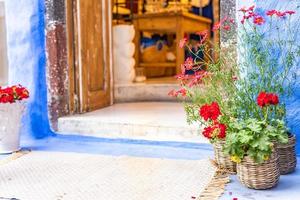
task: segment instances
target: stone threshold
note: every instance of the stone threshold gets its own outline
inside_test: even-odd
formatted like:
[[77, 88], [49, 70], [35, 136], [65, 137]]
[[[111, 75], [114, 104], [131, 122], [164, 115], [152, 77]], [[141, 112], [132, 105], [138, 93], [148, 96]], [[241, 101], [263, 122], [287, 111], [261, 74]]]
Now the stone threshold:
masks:
[[186, 121], [186, 116], [182, 104], [173, 102], [136, 102], [134, 103], [123, 103], [115, 104], [109, 107], [95, 111], [83, 114], [79, 114], [60, 118], [58, 121], [58, 134], [90, 136], [104, 138], [137, 139], [142, 140], [165, 141], [191, 142], [196, 143], [209, 143], [205, 138], [201, 136], [199, 128], [197, 125], [189, 125]]
[[168, 93], [173, 89], [177, 90], [180, 88], [174, 77], [169, 77], [167, 78], [162, 78], [150, 79], [144, 82], [140, 83], [118, 84], [114, 85], [114, 99], [115, 103], [126, 102], [151, 101], [169, 101], [176, 102], [177, 100], [176, 98], [168, 96]]

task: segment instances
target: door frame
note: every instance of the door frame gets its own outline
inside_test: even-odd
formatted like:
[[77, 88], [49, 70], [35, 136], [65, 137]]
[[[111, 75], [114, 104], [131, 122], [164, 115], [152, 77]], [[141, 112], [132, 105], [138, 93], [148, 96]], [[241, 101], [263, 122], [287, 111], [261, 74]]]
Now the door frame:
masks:
[[[84, 94], [82, 82], [82, 67], [79, 60], [79, 44], [80, 36], [76, 27], [78, 23], [78, 16], [76, 4], [76, 0], [65, 0], [66, 10], [67, 48], [68, 56], [68, 64], [69, 68], [68, 72], [69, 80], [69, 109], [71, 113], [81, 113], [87, 111], [84, 107], [83, 96]], [[109, 40], [105, 43], [104, 41], [104, 49], [109, 49], [108, 53], [104, 50], [105, 64], [109, 71], [110, 76], [108, 76], [110, 84], [109, 85], [108, 90], [110, 90], [110, 105], [114, 104], [113, 103], [114, 96], [113, 87], [114, 89], [113, 80], [113, 60], [112, 37], [112, 16], [113, 2], [109, 0], [101, 0], [105, 8], [105, 12], [102, 13], [104, 26], [107, 30], [103, 30], [103, 36], [104, 40]]]

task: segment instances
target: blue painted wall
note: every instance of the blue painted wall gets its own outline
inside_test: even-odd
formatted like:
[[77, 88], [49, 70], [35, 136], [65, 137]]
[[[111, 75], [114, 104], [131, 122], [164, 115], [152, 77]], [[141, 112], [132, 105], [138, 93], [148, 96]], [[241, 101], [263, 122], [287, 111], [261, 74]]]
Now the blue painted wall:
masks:
[[24, 118], [24, 127], [22, 131], [23, 136], [29, 136], [35, 138], [43, 138], [54, 134], [50, 130], [48, 119], [47, 108], [46, 70], [45, 39], [45, 28], [44, 17], [45, 9], [43, 0], [7, 0], [5, 3], [7, 26], [8, 54], [9, 66], [9, 84], [21, 84], [27, 87], [30, 92], [30, 98], [28, 101], [28, 108]]
[[[295, 30], [300, 28], [300, 0], [255, 0], [243, 1], [237, 0], [238, 9], [244, 6], [248, 7], [255, 4], [258, 12], [263, 11], [275, 9], [281, 11], [292, 10], [296, 11], [296, 15], [292, 16], [291, 24]], [[287, 107], [287, 120], [289, 128], [291, 128], [292, 132], [296, 134], [299, 141], [300, 138], [300, 76], [299, 78], [300, 72], [300, 63], [298, 62], [295, 67], [294, 71], [298, 76], [294, 86], [294, 92], [291, 98], [285, 100]], [[297, 42], [300, 46], [300, 34], [294, 36]], [[300, 141], [297, 144], [297, 150], [298, 156], [300, 153]], [[277, 33], [275, 30], [273, 34], [272, 36]], [[279, 20], [279, 22], [281, 21], [283, 20]], [[300, 60], [298, 57], [298, 61]]]

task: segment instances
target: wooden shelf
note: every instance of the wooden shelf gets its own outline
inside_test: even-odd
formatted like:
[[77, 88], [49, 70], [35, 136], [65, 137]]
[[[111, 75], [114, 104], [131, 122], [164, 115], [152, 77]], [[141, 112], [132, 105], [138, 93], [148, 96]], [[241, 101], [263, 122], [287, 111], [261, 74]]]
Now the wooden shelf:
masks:
[[142, 67], [145, 68], [150, 67], [165, 68], [169, 68], [173, 67], [171, 68], [176, 68], [176, 63], [174, 62], [166, 62], [164, 63], [140, 63], [138, 67]]

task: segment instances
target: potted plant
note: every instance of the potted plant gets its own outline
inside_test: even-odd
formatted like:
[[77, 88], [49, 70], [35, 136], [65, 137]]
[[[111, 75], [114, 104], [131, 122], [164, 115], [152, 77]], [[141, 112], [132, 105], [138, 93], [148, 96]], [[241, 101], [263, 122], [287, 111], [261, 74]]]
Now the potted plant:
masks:
[[231, 155], [232, 160], [237, 163], [237, 175], [242, 184], [243, 184], [250, 188], [257, 189], [266, 189], [274, 187], [279, 182], [280, 172], [278, 162], [279, 158], [273, 142], [274, 138], [282, 143], [286, 143], [288, 139], [284, 122], [280, 120], [275, 120], [270, 123], [266, 120], [259, 120], [254, 118], [250, 118], [245, 120], [233, 120], [228, 126], [227, 136], [225, 148], [225, 152]]
[[[198, 32], [199, 42], [192, 41], [187, 38], [183, 38], [180, 42], [179, 47], [188, 49], [189, 55], [181, 67], [182, 71], [176, 77], [180, 82], [181, 87], [178, 91], [172, 90], [169, 95], [183, 99], [185, 109], [189, 123], [198, 123], [202, 130], [201, 134], [213, 144], [215, 155], [215, 159], [219, 167], [231, 172], [236, 172], [236, 164], [231, 160], [229, 156], [224, 154], [223, 147], [225, 143], [227, 124], [235, 114], [234, 102], [236, 101], [235, 95], [236, 87], [235, 82], [237, 78], [237, 67], [234, 63], [235, 57], [230, 51], [223, 52], [218, 45], [210, 41], [208, 37], [210, 30]], [[232, 28], [235, 24], [232, 19], [226, 18], [215, 24], [212, 30], [216, 32], [223, 30], [230, 34], [235, 31]]]
[[0, 87], [0, 154], [4, 154], [14, 152], [20, 150], [19, 144], [21, 121], [25, 107], [23, 100], [29, 98], [29, 94], [28, 90], [20, 85], [16, 85], [18, 86], [14, 86], [3, 88]]
[[[267, 102], [270, 96], [276, 98], [280, 97], [287, 100], [293, 93], [293, 86], [296, 78], [295, 67], [299, 62], [300, 52], [300, 48], [296, 41], [296, 37], [299, 33], [299, 28], [291, 25], [291, 21], [296, 12], [290, 10], [286, 11], [274, 10], [269, 10], [265, 11], [252, 7], [239, 9], [242, 15], [241, 24], [241, 30], [239, 34], [239, 38], [242, 48], [246, 47], [248, 50], [240, 50], [244, 52], [239, 62], [241, 73], [245, 74], [239, 81], [239, 95], [240, 100], [237, 106], [240, 111], [238, 117], [240, 119], [256, 118], [262, 120], [267, 112], [268, 117], [267, 121], [278, 120], [286, 121], [286, 111], [284, 101], [276, 106], [265, 106], [271, 102]], [[285, 174], [294, 171], [296, 167], [296, 157], [295, 148], [296, 140], [295, 136], [286, 128], [288, 132], [288, 142], [284, 143], [274, 140], [275, 146], [279, 156], [278, 160], [281, 174]], [[255, 97], [259, 94], [257, 101], [258, 105], [255, 104]]]

